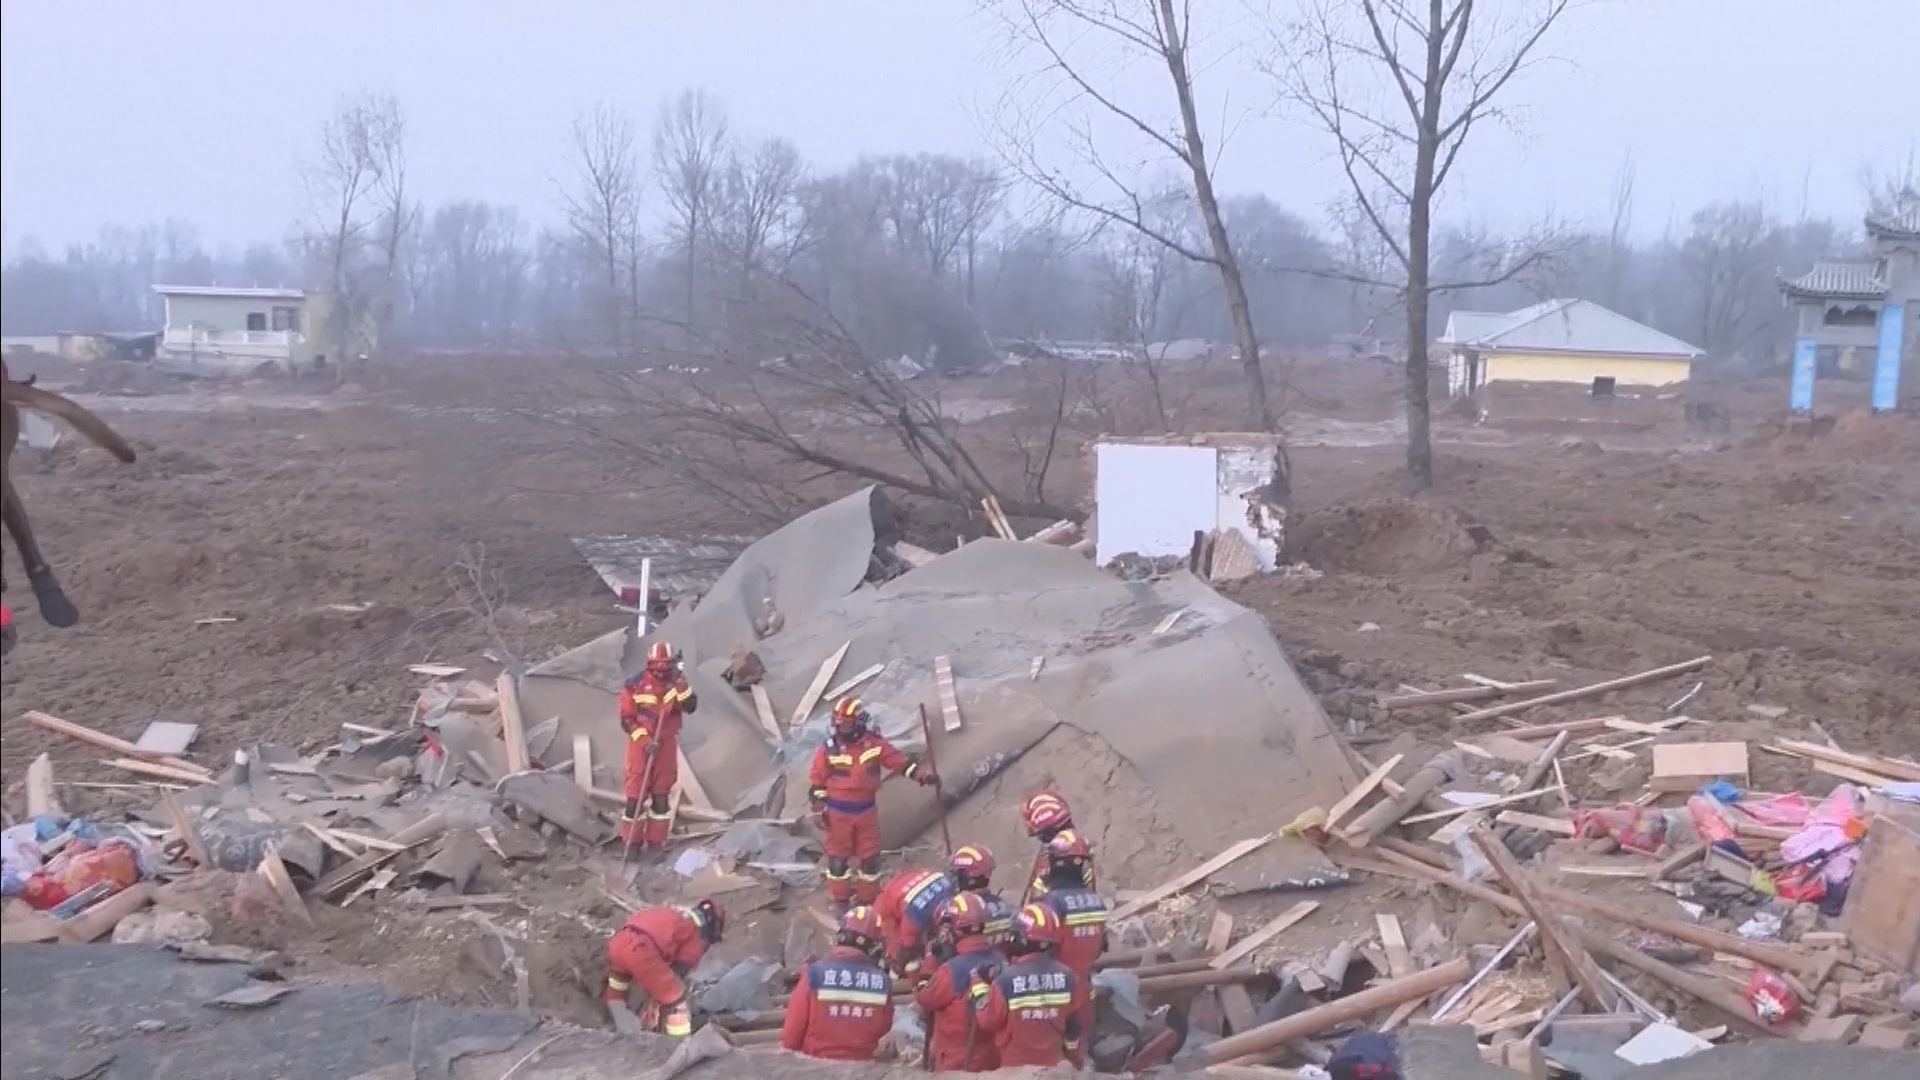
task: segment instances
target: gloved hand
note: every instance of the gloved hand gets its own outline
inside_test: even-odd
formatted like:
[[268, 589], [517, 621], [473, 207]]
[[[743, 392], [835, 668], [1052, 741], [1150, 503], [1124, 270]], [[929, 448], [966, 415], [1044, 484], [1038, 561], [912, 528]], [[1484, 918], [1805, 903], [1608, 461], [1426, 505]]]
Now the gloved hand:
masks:
[[812, 803], [810, 810], [811, 820], [817, 829], [824, 833], [829, 825], [826, 807], [821, 803]]
[[938, 784], [940, 779], [937, 774], [925, 766], [921, 766], [916, 770], [914, 778], [921, 786], [933, 786]]
[[649, 741], [643, 748], [643, 757], [645, 761], [650, 763], [657, 756], [659, 749], [659, 744], [656, 739], [655, 741]]

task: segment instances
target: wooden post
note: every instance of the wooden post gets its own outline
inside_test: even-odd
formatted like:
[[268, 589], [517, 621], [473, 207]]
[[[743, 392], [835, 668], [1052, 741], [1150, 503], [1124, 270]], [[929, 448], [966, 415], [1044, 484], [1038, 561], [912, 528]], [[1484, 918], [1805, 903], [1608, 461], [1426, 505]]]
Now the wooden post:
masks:
[[516, 684], [511, 672], [502, 671], [497, 680], [498, 705], [502, 719], [502, 729], [508, 773], [528, 771], [532, 766], [526, 742], [524, 726]]
[[593, 788], [593, 772], [592, 749], [590, 737], [584, 733], [577, 733], [572, 738], [572, 770], [576, 785], [584, 791], [591, 792]]
[[1393, 980], [1334, 1001], [1254, 1028], [1247, 1032], [1222, 1039], [1203, 1048], [1199, 1055], [1204, 1066], [1218, 1065], [1246, 1055], [1268, 1051], [1290, 1041], [1309, 1036], [1347, 1022], [1367, 1017], [1378, 1010], [1425, 997], [1467, 978], [1473, 969], [1469, 960], [1460, 958], [1405, 978]]
[[1343, 839], [1357, 847], [1365, 847], [1381, 833], [1397, 824], [1439, 786], [1452, 780], [1459, 770], [1460, 760], [1456, 753], [1444, 752], [1436, 755], [1411, 776], [1400, 791], [1361, 814], [1343, 833]]
[[1502, 717], [1536, 707], [1579, 700], [1672, 677], [1697, 670], [1710, 664], [1713, 658], [1709, 655], [1619, 678], [1521, 701], [1490, 707], [1458, 716], [1459, 722]]
[[1549, 960], [1581, 991], [1581, 996], [1600, 1012], [1612, 1012], [1617, 1004], [1618, 996], [1589, 955], [1558, 917], [1544, 896], [1526, 876], [1505, 846], [1491, 831], [1481, 827], [1473, 830], [1469, 835], [1538, 928], [1538, 932]]

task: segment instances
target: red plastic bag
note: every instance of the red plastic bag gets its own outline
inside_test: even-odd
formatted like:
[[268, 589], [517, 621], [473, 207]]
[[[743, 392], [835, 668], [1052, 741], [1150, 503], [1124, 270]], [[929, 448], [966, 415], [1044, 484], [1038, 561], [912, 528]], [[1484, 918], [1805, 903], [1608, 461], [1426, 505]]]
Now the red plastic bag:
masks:
[[1613, 837], [1623, 850], [1652, 855], [1660, 852], [1665, 843], [1666, 819], [1661, 811], [1629, 804], [1623, 804], [1610, 809], [1586, 811], [1575, 815], [1573, 825], [1576, 836], [1588, 838]]
[[1777, 973], [1769, 969], [1756, 966], [1744, 992], [1757, 1020], [1766, 1025], [1775, 1025], [1796, 1020], [1801, 1012], [1801, 1002], [1792, 987]]
[[125, 842], [109, 842], [97, 847], [81, 847], [82, 841], [74, 846], [81, 849], [64, 853], [25, 880], [20, 895], [30, 906], [40, 910], [51, 909], [99, 881], [112, 882], [118, 890], [129, 886], [139, 880], [139, 866], [134, 850]]

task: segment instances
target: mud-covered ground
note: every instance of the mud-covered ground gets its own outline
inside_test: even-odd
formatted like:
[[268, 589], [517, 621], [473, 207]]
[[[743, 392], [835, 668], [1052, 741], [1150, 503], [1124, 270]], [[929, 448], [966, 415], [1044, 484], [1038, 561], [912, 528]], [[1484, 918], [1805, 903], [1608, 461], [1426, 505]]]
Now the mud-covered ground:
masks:
[[[1384, 715], [1371, 702], [1402, 685], [1459, 685], [1461, 673], [1577, 684], [1708, 654], [1716, 658], [1688, 712], [1737, 737], [1801, 736], [1816, 722], [1851, 750], [1920, 754], [1920, 422], [1847, 413], [1806, 431], [1780, 423], [1781, 384], [1721, 388], [1734, 413], [1727, 431], [1690, 430], [1674, 395], [1595, 403], [1572, 391], [1496, 393], [1483, 420], [1453, 412], [1439, 418], [1438, 489], [1414, 502], [1402, 500], [1394, 372], [1304, 364], [1286, 371], [1297, 500], [1293, 555], [1323, 572], [1316, 580], [1267, 575], [1226, 590], [1265, 615], [1333, 716], [1362, 742], [1438, 748], [1488, 725], [1455, 725], [1442, 710]], [[625, 620], [568, 537], [615, 532], [691, 536], [755, 531], [756, 524], [523, 414], [522, 405], [559, 384], [548, 358], [433, 359], [385, 375], [374, 389], [252, 385], [84, 396], [142, 450], [130, 467], [68, 438], [52, 452], [22, 448], [13, 467], [43, 544], [84, 615], [79, 627], [55, 632], [38, 619], [10, 544], [6, 574], [23, 641], [5, 660], [3, 767], [10, 785], [45, 750], [63, 781], [126, 781], [89, 748], [18, 721], [34, 708], [132, 739], [155, 717], [201, 723], [193, 757], [210, 764], [253, 742], [323, 746], [345, 720], [387, 728], [404, 722], [421, 681], [406, 664], [493, 654], [538, 661]], [[372, 967], [405, 988], [469, 1002], [511, 1002], [471, 919], [382, 910], [379, 915], [329, 909], [298, 955], [314, 969]], [[615, 917], [597, 870], [556, 856], [489, 885], [555, 901], [528, 922], [542, 945], [530, 958], [539, 1007], [590, 1022], [601, 935]], [[1009, 432], [1035, 417], [1033, 372], [942, 384], [951, 412], [979, 428], [989, 468], [1019, 469]], [[1103, 422], [1140, 416], [1139, 384], [1115, 379], [1070, 424], [1047, 495], [1084, 504], [1085, 463], [1075, 444]], [[1170, 411], [1188, 429], [1233, 427], [1237, 397], [1229, 372], [1195, 376]], [[1529, 717], [1545, 720], [1619, 712], [1649, 720], [1694, 682], [1689, 678]], [[944, 549], [959, 521], [908, 503], [905, 519], [917, 542]], [[1821, 790], [1796, 763], [1756, 754], [1756, 786]], [[68, 806], [111, 813], [135, 793], [65, 787]], [[53, 370], [47, 379], [100, 389], [126, 380]], [[767, 915], [758, 935], [779, 952], [783, 916]], [[1823, 390], [1823, 407], [1844, 408], [1856, 387]], [[1583, 773], [1569, 776], [1580, 795], [1604, 798]], [[1787, 716], [1761, 720], [1748, 704], [1784, 706]], [[1328, 934], [1359, 928], [1364, 919], [1329, 918]]]

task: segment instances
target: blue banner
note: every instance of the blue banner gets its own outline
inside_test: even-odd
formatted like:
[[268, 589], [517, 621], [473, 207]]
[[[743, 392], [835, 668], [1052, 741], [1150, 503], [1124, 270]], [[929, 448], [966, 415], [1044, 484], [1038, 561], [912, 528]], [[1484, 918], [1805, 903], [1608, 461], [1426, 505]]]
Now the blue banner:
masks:
[[1790, 409], [1797, 413], [1808, 413], [1812, 409], [1817, 360], [1817, 346], [1813, 338], [1799, 338], [1796, 343], [1792, 369], [1790, 396]]
[[1898, 403], [1898, 385], [1902, 361], [1902, 347], [1904, 340], [1904, 323], [1905, 306], [1903, 302], [1887, 302], [1881, 309], [1878, 326], [1879, 331], [1878, 350], [1872, 396], [1872, 409], [1877, 412], [1894, 410]]

